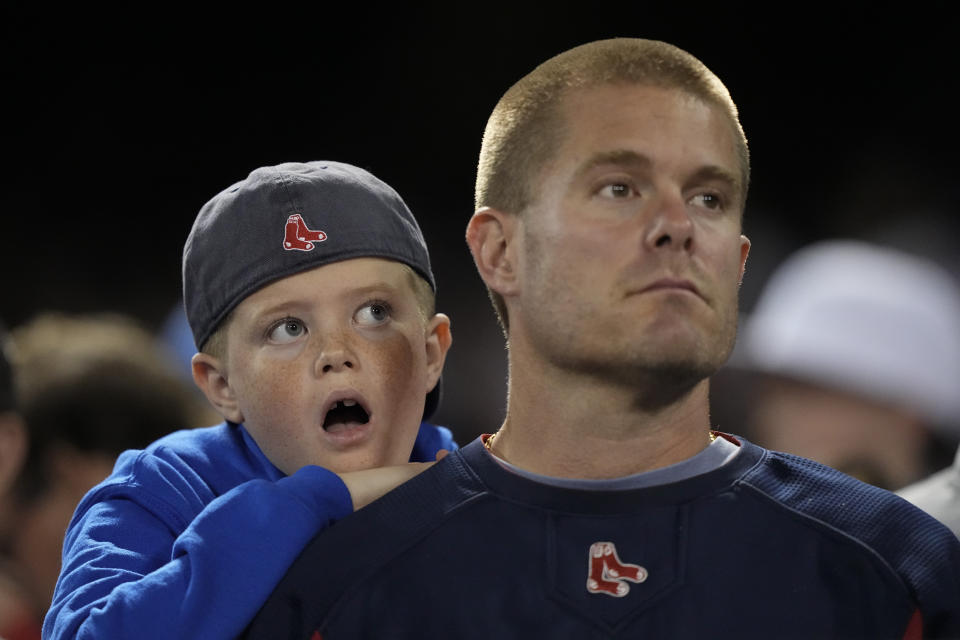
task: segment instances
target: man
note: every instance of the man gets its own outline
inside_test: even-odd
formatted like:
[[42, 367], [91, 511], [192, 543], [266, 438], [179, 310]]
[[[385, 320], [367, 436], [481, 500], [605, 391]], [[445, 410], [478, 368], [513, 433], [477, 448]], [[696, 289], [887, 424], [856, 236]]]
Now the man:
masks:
[[734, 104], [719, 79], [691, 55], [663, 42], [620, 39], [590, 43], [556, 56], [522, 79], [501, 98], [488, 123], [480, 156], [475, 213], [467, 228], [467, 241], [508, 337], [510, 376], [505, 424], [316, 538], [289, 572], [248, 631], [255, 638], [764, 638], [907, 638], [960, 636], [960, 545], [940, 524], [903, 501], [815, 463], [759, 448], [735, 437], [710, 431], [707, 381], [728, 356], [735, 338], [738, 287], [750, 245], [740, 228], [749, 175], [748, 151]]

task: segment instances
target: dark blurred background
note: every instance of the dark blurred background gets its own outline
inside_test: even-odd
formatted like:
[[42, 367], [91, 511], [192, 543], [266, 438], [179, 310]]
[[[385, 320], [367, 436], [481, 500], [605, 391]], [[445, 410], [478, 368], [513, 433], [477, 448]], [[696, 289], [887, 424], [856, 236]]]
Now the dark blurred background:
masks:
[[617, 35], [666, 39], [699, 57], [724, 80], [738, 104], [752, 150], [753, 178], [745, 226], [754, 243], [741, 300], [747, 313], [770, 271], [792, 250], [820, 238], [839, 236], [879, 240], [931, 256], [957, 273], [958, 204], [957, 34], [946, 3], [874, 4], [736, 3], [612, 4], [441, 4], [401, 7], [258, 4], [219, 15], [210, 9], [145, 6], [128, 15], [77, 7], [64, 14], [43, 6], [3, 8], [3, 179], [0, 237], [0, 319], [13, 328], [44, 310], [125, 312], [158, 332], [180, 298], [180, 252], [196, 212], [209, 197], [258, 166], [293, 160], [334, 159], [364, 166], [398, 189], [421, 221], [433, 258], [439, 289], [438, 307], [452, 316], [455, 340], [446, 371], [444, 403], [435, 419], [454, 428], [462, 444], [481, 431], [494, 431], [502, 417], [506, 370], [502, 339], [462, 237], [471, 211], [476, 159], [486, 116], [507, 87], [545, 58], [583, 42]]

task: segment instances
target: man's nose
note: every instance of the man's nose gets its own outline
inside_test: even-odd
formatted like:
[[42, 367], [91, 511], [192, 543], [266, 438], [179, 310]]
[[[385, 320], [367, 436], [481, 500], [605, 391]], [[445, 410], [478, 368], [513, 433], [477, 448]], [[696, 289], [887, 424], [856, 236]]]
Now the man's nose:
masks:
[[687, 208], [687, 204], [681, 194], [665, 194], [658, 198], [655, 209], [645, 236], [645, 242], [651, 250], [669, 249], [691, 251], [693, 242], [693, 224]]

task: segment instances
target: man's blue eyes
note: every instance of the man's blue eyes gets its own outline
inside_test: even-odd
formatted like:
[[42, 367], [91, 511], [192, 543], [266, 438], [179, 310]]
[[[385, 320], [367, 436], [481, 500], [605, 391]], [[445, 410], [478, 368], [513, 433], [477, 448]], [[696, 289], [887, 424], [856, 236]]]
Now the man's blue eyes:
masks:
[[[622, 182], [616, 182], [602, 186], [598, 192], [601, 196], [613, 199], [624, 199], [638, 196], [639, 194], [630, 183]], [[719, 194], [710, 192], [699, 193], [691, 197], [687, 202], [713, 210], [723, 208], [723, 200]]]

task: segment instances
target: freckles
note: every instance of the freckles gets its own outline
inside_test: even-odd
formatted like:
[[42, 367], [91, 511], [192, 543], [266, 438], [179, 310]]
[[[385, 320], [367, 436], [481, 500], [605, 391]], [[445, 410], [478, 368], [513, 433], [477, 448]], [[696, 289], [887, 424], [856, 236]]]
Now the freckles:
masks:
[[405, 335], [397, 333], [378, 343], [375, 347], [381, 355], [375, 359], [380, 365], [378, 375], [382, 377], [385, 384], [384, 388], [395, 390], [394, 396], [405, 396], [412, 385], [417, 384], [422, 367], [417, 367], [417, 359], [414, 345], [410, 339]]
[[259, 410], [265, 406], [269, 408], [269, 413], [273, 415], [282, 414], [284, 410], [290, 404], [291, 399], [299, 397], [301, 387], [303, 383], [302, 374], [298, 374], [293, 368], [280, 368], [272, 367], [270, 371], [256, 377], [256, 385], [249, 397], [257, 398], [256, 405]]
[[298, 376], [292, 368], [280, 367], [274, 367], [272, 371], [267, 375], [259, 377], [258, 384], [270, 392], [276, 392], [291, 388], [294, 385], [299, 384]]

